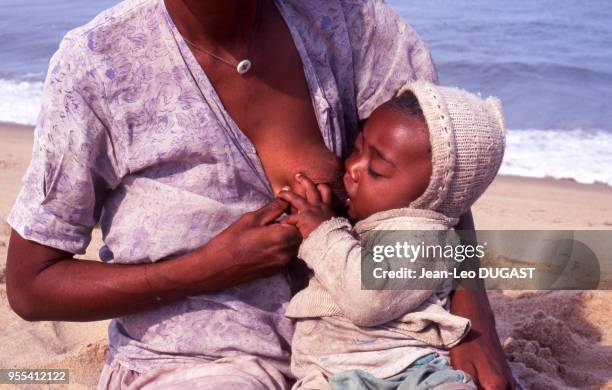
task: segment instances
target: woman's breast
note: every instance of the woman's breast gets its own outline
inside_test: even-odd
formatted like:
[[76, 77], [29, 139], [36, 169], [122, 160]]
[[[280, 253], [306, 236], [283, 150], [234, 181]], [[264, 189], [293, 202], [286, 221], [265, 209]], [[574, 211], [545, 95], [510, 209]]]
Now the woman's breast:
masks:
[[271, 145], [256, 145], [257, 151], [271, 186], [275, 193], [285, 186], [292, 186], [295, 182], [295, 174], [302, 173], [316, 183], [326, 183], [330, 185], [338, 197], [342, 198], [344, 193], [342, 184], [343, 166], [341, 159], [328, 149], [321, 139], [313, 139], [309, 137], [303, 137], [297, 142], [288, 141]]

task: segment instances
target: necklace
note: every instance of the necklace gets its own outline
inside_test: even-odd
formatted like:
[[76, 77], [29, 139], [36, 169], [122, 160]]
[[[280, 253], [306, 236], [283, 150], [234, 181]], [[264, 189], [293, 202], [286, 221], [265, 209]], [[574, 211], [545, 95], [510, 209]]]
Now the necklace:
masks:
[[[193, 42], [184, 37], [183, 38], [186, 43], [195, 49], [206, 54], [219, 61], [233, 68], [235, 68], [238, 73], [242, 75], [246, 74], [252, 67], [252, 62], [247, 58], [243, 59], [236, 64], [226, 60]], [[256, 9], [256, 14], [253, 29], [249, 43], [247, 49], [247, 57], [249, 56], [251, 49], [252, 44], [254, 40], [255, 34], [258, 28], [261, 11], [261, 0], [257, 0]]]

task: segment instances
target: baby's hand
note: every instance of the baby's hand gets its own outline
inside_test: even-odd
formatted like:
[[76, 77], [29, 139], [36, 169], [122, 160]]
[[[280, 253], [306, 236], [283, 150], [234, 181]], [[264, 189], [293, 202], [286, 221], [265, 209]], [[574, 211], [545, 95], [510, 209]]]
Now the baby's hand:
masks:
[[309, 178], [302, 174], [296, 174], [297, 185], [301, 186], [304, 191], [306, 198], [299, 195], [288, 187], [284, 187], [276, 196], [291, 204], [298, 212], [289, 216], [280, 222], [282, 223], [294, 225], [300, 232], [303, 238], [305, 238], [322, 223], [334, 217], [335, 215], [331, 208], [333, 196], [332, 192], [329, 186], [325, 184], [321, 184], [315, 185]]

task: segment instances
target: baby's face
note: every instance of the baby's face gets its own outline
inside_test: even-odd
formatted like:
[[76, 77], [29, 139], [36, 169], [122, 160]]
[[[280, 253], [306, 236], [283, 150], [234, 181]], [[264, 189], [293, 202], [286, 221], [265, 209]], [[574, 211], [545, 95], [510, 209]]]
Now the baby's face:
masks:
[[428, 128], [423, 118], [406, 114], [386, 103], [375, 110], [367, 121], [363, 130], [356, 139], [354, 152], [345, 162], [346, 172], [343, 179], [348, 198], [347, 203], [347, 213], [352, 220], [361, 220], [377, 212], [397, 208], [406, 207], [423, 193], [428, 185], [432, 170], [431, 153]]

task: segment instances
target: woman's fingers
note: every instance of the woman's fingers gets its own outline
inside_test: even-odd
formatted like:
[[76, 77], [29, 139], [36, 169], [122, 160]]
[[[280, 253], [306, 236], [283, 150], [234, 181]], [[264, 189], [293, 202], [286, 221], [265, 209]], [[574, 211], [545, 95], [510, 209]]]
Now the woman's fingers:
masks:
[[277, 197], [289, 203], [299, 211], [297, 212], [307, 209], [309, 206], [309, 204], [306, 199], [305, 199], [289, 189], [283, 188], [277, 195]]
[[254, 216], [256, 222], [260, 225], [266, 225], [272, 222], [282, 215], [289, 208], [289, 204], [281, 199], [275, 199], [269, 203], [261, 208], [252, 212]]
[[321, 195], [322, 201], [327, 205], [331, 205], [333, 201], [333, 193], [331, 189], [327, 184], [321, 183], [316, 186]]
[[290, 215], [280, 221], [281, 224], [287, 224], [295, 226], [297, 225], [299, 219], [297, 215], [293, 214], [295, 215]]
[[313, 204], [322, 203], [321, 195], [313, 181], [303, 174], [299, 173], [295, 177], [298, 182], [305, 188], [306, 192], [306, 198], [309, 203]]

